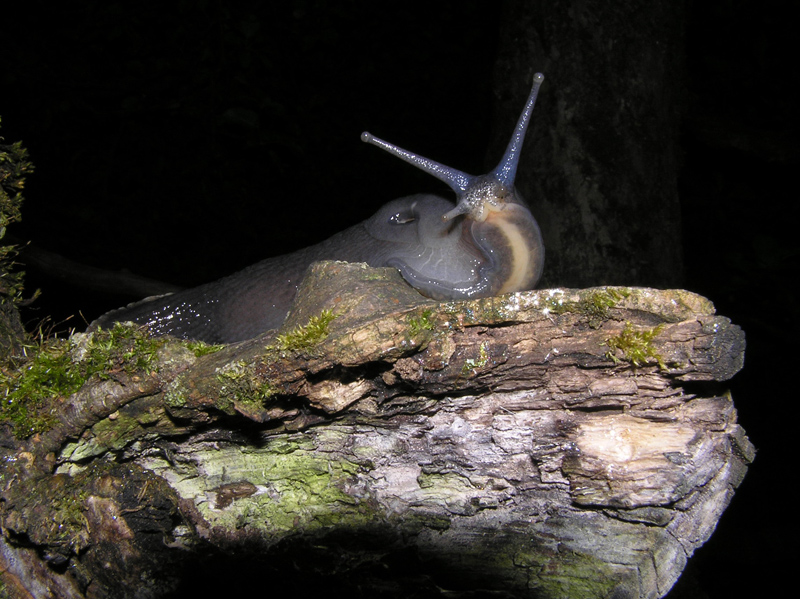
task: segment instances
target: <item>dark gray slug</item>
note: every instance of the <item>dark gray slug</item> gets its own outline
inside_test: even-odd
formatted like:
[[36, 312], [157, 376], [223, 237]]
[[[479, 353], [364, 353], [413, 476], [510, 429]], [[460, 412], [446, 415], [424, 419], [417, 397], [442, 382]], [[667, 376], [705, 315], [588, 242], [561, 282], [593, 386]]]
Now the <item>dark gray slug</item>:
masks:
[[361, 136], [363, 141], [377, 146], [418, 167], [448, 184], [456, 192], [457, 204], [438, 196], [423, 194], [399, 198], [383, 206], [374, 216], [316, 245], [282, 256], [269, 258], [223, 279], [173, 294], [148, 299], [108, 313], [93, 322], [90, 328], [104, 327], [121, 320], [146, 325], [154, 335], [168, 335], [214, 343], [229, 343], [251, 338], [282, 323], [308, 266], [318, 260], [365, 262], [374, 267], [396, 267], [406, 281], [423, 295], [436, 299], [480, 298], [533, 288], [541, 276], [544, 260], [544, 247], [538, 225], [513, 185], [524, 137], [543, 77], [539, 72], [534, 77], [531, 92], [501, 162], [492, 172], [481, 176], [469, 175], [399, 148], [365, 132]]

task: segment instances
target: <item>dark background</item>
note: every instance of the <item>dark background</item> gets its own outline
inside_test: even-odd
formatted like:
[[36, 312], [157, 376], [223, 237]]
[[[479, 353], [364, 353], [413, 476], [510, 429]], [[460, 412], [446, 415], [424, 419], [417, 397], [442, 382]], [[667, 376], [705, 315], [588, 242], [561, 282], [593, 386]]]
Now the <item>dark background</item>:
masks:
[[[436, 182], [359, 141], [362, 129], [469, 173], [486, 172], [499, 158], [484, 155], [489, 140], [495, 51], [501, 31], [497, 3], [479, 0], [430, 4], [349, 1], [332, 3], [294, 0], [278, 4], [253, 2], [125, 2], [29, 3], [21, 15], [4, 14], [0, 71], [0, 114], [5, 142], [23, 140], [37, 169], [28, 181], [22, 222], [10, 231], [17, 238], [79, 262], [111, 270], [123, 270], [186, 286], [207, 282], [264, 258], [309, 245], [370, 216], [383, 202], [409, 193], [443, 190]], [[800, 254], [795, 221], [798, 118], [798, 70], [789, 60], [793, 29], [785, 1], [711, 0], [686, 3], [686, 81], [680, 186], [685, 287], [713, 299], [719, 312], [743, 327], [749, 337], [745, 368], [730, 384], [741, 422], [760, 453], [711, 540], [698, 551], [671, 597], [740, 597], [776, 595], [793, 556], [785, 549], [795, 528], [790, 516], [792, 491], [785, 486], [796, 400], [788, 383], [788, 343], [797, 333], [796, 261]], [[23, 315], [28, 328], [80, 329], [99, 314], [137, 298], [101, 294], [82, 285], [66, 284], [28, 267], [27, 288], [43, 294]]]

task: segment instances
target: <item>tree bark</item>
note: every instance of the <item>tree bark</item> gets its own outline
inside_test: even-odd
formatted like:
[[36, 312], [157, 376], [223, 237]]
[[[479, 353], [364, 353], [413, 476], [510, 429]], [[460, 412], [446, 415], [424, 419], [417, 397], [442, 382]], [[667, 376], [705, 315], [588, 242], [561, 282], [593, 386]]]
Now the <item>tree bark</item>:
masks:
[[[406, 597], [473, 596], [476, 591], [503, 597], [662, 597], [672, 587], [695, 549], [707, 541], [754, 454], [728, 394], [718, 386], [742, 368], [745, 343], [741, 329], [715, 313], [711, 302], [688, 291], [614, 287], [533, 291], [475, 301], [431, 302], [410, 289], [394, 270], [339, 263], [314, 264], [284, 329], [198, 357], [197, 346], [165, 338], [145, 371], [119, 367], [91, 379], [69, 398], [52, 398], [61, 406], [52, 429], [26, 440], [3, 437], [1, 552], [6, 588], [20, 597], [161, 597], [171, 593], [223, 592], [251, 581], [304, 597], [325, 592]], [[92, 335], [75, 335], [71, 341], [74, 360], [89, 360], [94, 350]]]

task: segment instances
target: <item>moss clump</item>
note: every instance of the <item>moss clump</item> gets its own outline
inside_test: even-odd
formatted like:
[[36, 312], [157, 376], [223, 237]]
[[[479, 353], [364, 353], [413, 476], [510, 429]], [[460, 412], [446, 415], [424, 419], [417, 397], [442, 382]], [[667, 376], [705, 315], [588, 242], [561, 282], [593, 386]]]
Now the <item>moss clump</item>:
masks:
[[210, 345], [200, 341], [189, 341], [184, 343], [188, 349], [194, 353], [195, 357], [200, 357], [218, 352], [225, 346], [221, 345]]
[[615, 307], [618, 302], [625, 298], [630, 296], [630, 291], [626, 289], [605, 288], [592, 290], [577, 301], [564, 301], [560, 299], [553, 298], [548, 307], [551, 313], [556, 314], [573, 313], [587, 317], [590, 328], [597, 328], [608, 318], [610, 308]]
[[220, 397], [227, 405], [218, 407], [223, 410], [232, 402], [241, 406], [254, 405], [263, 405], [265, 401], [277, 393], [277, 389], [267, 381], [260, 381], [256, 378], [253, 365], [242, 360], [228, 364], [217, 371], [217, 379], [221, 384], [219, 391]]
[[663, 325], [659, 325], [651, 329], [645, 330], [636, 330], [631, 323], [627, 322], [622, 332], [618, 335], [609, 338], [603, 343], [610, 348], [606, 353], [607, 357], [617, 363], [621, 361], [615, 354], [615, 350], [621, 350], [625, 360], [637, 367], [646, 364], [652, 360], [656, 361], [661, 369], [666, 369], [665, 364], [661, 355], [656, 351], [651, 342], [663, 330]]
[[592, 291], [580, 304], [579, 312], [592, 318], [605, 319], [608, 315], [609, 309], [614, 307], [619, 301], [630, 296], [630, 291], [623, 289], [611, 289], [607, 288], [602, 290]]
[[116, 323], [112, 329], [97, 331], [89, 335], [74, 336], [68, 340], [58, 339], [42, 339], [38, 344], [27, 347], [23, 359], [10, 359], [0, 365], [0, 392], [2, 399], [0, 406], [0, 422], [10, 423], [16, 436], [22, 438], [47, 430], [55, 424], [53, 398], [66, 397], [76, 392], [91, 377], [105, 379], [116, 373], [150, 372], [156, 368], [156, 351], [166, 342], [161, 339], [152, 339], [143, 328]]
[[87, 377], [95, 375], [103, 379], [109, 378], [111, 374], [121, 372], [129, 374], [136, 372], [154, 372], [157, 361], [157, 350], [167, 342], [164, 338], [152, 338], [145, 327], [129, 324], [115, 323], [111, 329], [99, 329], [89, 336], [83, 336], [84, 343], [74, 343], [74, 356], [86, 369]]
[[415, 337], [423, 331], [431, 331], [435, 328], [434, 323], [431, 317], [433, 311], [426, 309], [417, 317], [410, 317], [408, 321], [409, 327], [409, 332], [412, 337]]
[[15, 435], [21, 438], [45, 431], [57, 422], [48, 409], [48, 400], [54, 397], [66, 397], [79, 389], [86, 379], [72, 362], [66, 342], [59, 340], [50, 340], [42, 343], [33, 353], [29, 359], [18, 365], [11, 363], [0, 366], [0, 390], [4, 394], [0, 405], [0, 422], [7, 422], [11, 424]]
[[306, 325], [296, 327], [289, 333], [278, 335], [276, 339], [276, 345], [279, 350], [303, 350], [312, 348], [316, 345], [329, 334], [328, 327], [335, 317], [332, 311], [325, 309], [317, 316], [312, 316]]

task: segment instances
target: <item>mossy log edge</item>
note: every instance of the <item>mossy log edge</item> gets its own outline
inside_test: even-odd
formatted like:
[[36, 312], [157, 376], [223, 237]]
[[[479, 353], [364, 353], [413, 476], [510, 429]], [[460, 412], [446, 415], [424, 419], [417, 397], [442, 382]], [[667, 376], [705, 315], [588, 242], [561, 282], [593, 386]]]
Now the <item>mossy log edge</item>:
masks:
[[[718, 387], [742, 367], [745, 343], [741, 329], [716, 313], [710, 301], [686, 291], [615, 287], [574, 290], [540, 290], [481, 300], [436, 303], [416, 296], [394, 271], [340, 263], [315, 264], [283, 330], [199, 356], [183, 342], [168, 341], [158, 350], [156, 365], [147, 371], [91, 381], [69, 398], [54, 398], [63, 408], [53, 429], [26, 440], [4, 439], [0, 555], [7, 594], [23, 588], [37, 597], [157, 597], [186, 583], [182, 568], [201, 559], [231, 567], [221, 556], [236, 553], [276, 575], [288, 564], [346, 588], [379, 588], [406, 597], [411, 589], [426, 596], [482, 590], [518, 597], [661, 597], [673, 586], [693, 551], [708, 539], [754, 455], [728, 394]], [[284, 341], [320, 313], [324, 315], [296, 349]], [[36, 594], [35, 588], [55, 589], [54, 595]]]

